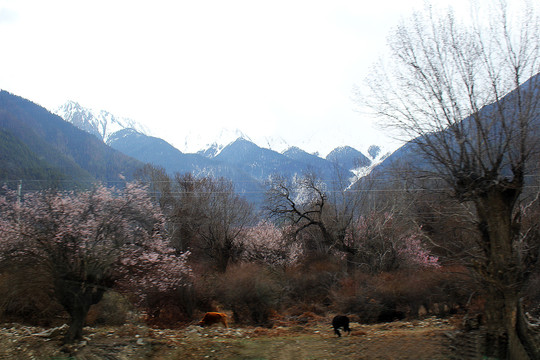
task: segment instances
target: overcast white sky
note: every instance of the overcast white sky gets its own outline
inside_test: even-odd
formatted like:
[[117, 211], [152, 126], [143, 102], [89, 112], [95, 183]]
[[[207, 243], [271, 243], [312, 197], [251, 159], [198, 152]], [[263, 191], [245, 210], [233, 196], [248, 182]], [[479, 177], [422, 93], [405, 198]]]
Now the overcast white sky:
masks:
[[[131, 118], [147, 126], [153, 133], [185, 151], [185, 138], [200, 133], [212, 134], [222, 128], [239, 129], [259, 143], [264, 136], [282, 137], [291, 145], [297, 145], [310, 152], [319, 151], [323, 156], [334, 147], [347, 144], [364, 152], [371, 143], [389, 147], [390, 142], [374, 125], [368, 115], [357, 111], [357, 106], [352, 100], [354, 85], [362, 85], [369, 69], [386, 48], [386, 38], [402, 17], [408, 17], [414, 9], [422, 9], [424, 0], [284, 0], [84, 0], [0, 0], [0, 88], [33, 101], [51, 110], [68, 100], [75, 100], [85, 107], [107, 110], [117, 115]], [[463, 12], [470, 8], [467, 0], [436, 0], [438, 6], [451, 4]]]

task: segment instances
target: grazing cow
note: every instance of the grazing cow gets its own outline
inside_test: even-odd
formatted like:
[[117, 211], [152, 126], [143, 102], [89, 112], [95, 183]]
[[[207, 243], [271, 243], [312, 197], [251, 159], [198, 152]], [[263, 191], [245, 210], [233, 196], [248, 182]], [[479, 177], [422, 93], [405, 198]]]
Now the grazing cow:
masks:
[[339, 315], [334, 317], [332, 321], [332, 325], [334, 329], [335, 335], [336, 333], [338, 337], [341, 337], [341, 332], [340, 334], [339, 328], [343, 328], [343, 331], [347, 331], [350, 336], [350, 334], [351, 330], [349, 326], [349, 322], [350, 322], [348, 317], [343, 315]]
[[223, 324], [225, 328], [228, 328], [227, 319], [227, 315], [223, 313], [215, 312], [207, 312], [204, 316], [202, 320], [198, 323], [198, 325], [203, 326], [210, 326], [214, 324], [219, 323]]

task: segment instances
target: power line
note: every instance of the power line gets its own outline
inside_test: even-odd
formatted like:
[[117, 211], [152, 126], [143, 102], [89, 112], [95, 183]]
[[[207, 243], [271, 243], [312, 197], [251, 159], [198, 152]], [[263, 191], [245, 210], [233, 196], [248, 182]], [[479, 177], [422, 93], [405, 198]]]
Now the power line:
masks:
[[[354, 189], [348, 188], [341, 190], [324, 190], [325, 194], [369, 193], [424, 192], [443, 192], [452, 191], [452, 187], [437, 187], [433, 188], [425, 187], [402, 187], [404, 182], [408, 183], [409, 181], [403, 180], [369, 179], [370, 183], [384, 183], [388, 185], [384, 188], [374, 188]], [[266, 184], [250, 180], [243, 180], [235, 181], [224, 178], [224, 181], [233, 185], [242, 184], [252, 184], [264, 188], [260, 190], [248, 190], [236, 189], [236, 194], [241, 195], [267, 194], [270, 189], [271, 183]], [[6, 179], [1, 182], [6, 185], [12, 184], [19, 189], [18, 192], [27, 191], [44, 190], [38, 189], [25, 190], [24, 184], [38, 184], [51, 183], [51, 180], [41, 179]], [[102, 184], [111, 184], [124, 185], [130, 182], [125, 180], [98, 181], [57, 180], [52, 183], [71, 184], [74, 186], [92, 186]], [[168, 191], [167, 193], [174, 195], [189, 194], [228, 194], [228, 191]], [[156, 185], [169, 184], [174, 188], [178, 183], [173, 180], [143, 181], [137, 180], [135, 181], [147, 186]], [[529, 184], [523, 185], [523, 189], [540, 189], [540, 185]], [[442, 181], [442, 178], [435, 177], [421, 179], [428, 181]], [[532, 175], [524, 175], [530, 179], [538, 179], [540, 182], [540, 175]], [[195, 184], [200, 182], [200, 180], [189, 180], [182, 183]], [[334, 180], [317, 180], [323, 183], [332, 182], [337, 183], [340, 181]], [[164, 192], [158, 190], [150, 191], [150, 193], [156, 195]], [[391, 188], [392, 185], [399, 186], [399, 188]], [[295, 186], [291, 185], [291, 190], [295, 190]]]

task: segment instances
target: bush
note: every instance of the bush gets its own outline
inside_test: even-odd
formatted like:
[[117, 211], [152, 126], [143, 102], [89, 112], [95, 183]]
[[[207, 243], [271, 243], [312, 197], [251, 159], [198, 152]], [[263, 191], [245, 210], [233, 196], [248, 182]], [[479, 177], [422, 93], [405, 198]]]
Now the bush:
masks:
[[368, 323], [372, 323], [376, 322], [378, 314], [382, 311], [382, 305], [379, 300], [372, 298], [375, 292], [371, 287], [373, 282], [370, 276], [363, 274], [358, 274], [354, 277], [348, 277], [341, 280], [331, 292], [332, 306], [337, 313], [350, 314], [354, 314], [357, 322]]
[[436, 269], [425, 269], [421, 271], [401, 271], [389, 273], [383, 273], [372, 276], [360, 273], [342, 280], [331, 292], [333, 309], [337, 312], [357, 315], [359, 322], [367, 323], [391, 321], [406, 318], [417, 318], [427, 314], [443, 316], [464, 307], [472, 291], [472, 282], [462, 268], [440, 268]]
[[280, 297], [280, 288], [274, 277], [273, 278], [264, 266], [253, 264], [237, 264], [228, 268], [225, 274], [219, 278], [216, 294], [217, 300], [228, 308], [232, 310], [234, 322], [241, 324], [246, 324], [262, 326], [271, 326], [270, 316], [278, 306]]
[[180, 323], [192, 320], [197, 301], [197, 296], [193, 285], [189, 284], [167, 291], [155, 291], [146, 293], [145, 301], [141, 305], [142, 310], [146, 311], [147, 315], [147, 322], [155, 326], [170, 327], [178, 326]]
[[61, 306], [53, 297], [51, 284], [49, 279], [45, 276], [43, 272], [31, 267], [13, 265], [10, 272], [6, 272], [0, 275], [0, 311], [0, 318], [4, 321], [15, 321], [32, 325], [49, 326], [54, 326], [59, 325], [65, 321], [66, 314]]
[[307, 305], [318, 304], [319, 306], [328, 307], [331, 303], [331, 292], [333, 288], [343, 274], [341, 267], [336, 261], [319, 259], [308, 259], [301, 265], [290, 268], [285, 272], [283, 281], [286, 289], [287, 307], [296, 306], [303, 304]]
[[113, 291], [107, 291], [99, 303], [91, 306], [86, 319], [86, 325], [91, 326], [102, 325], [119, 326], [125, 324], [130, 315], [133, 311], [133, 306], [125, 297], [118, 293]]

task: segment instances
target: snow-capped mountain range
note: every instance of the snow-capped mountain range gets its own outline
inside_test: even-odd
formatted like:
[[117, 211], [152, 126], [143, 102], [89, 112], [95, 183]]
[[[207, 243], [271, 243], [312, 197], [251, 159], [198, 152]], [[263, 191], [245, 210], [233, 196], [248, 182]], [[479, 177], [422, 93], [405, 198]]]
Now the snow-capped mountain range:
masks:
[[[283, 138], [272, 136], [267, 136], [253, 140], [245, 133], [238, 129], [221, 128], [219, 129], [209, 129], [205, 134], [190, 132], [181, 135], [182, 139], [175, 144], [176, 148], [184, 153], [196, 153], [209, 158], [214, 158], [228, 145], [240, 138], [256, 144], [260, 147], [283, 153], [292, 148], [301, 146], [287, 143]], [[74, 101], [68, 101], [52, 112], [81, 129], [93, 134], [108, 144], [112, 136], [119, 131], [125, 129], [133, 129], [140, 133], [148, 136], [152, 134], [151, 129], [131, 119], [114, 115], [105, 110], [96, 110], [85, 107]], [[376, 162], [381, 158], [381, 148], [377, 145], [371, 145], [376, 151], [368, 150], [367, 157]], [[348, 146], [342, 146], [335, 149], [346, 148]]]
[[250, 141], [264, 148], [279, 152], [283, 152], [292, 146], [281, 137], [271, 136], [265, 136], [254, 138], [243, 131], [239, 129], [223, 128], [209, 128], [203, 133], [190, 130], [186, 133], [180, 136], [180, 141], [175, 141], [175, 147], [185, 153], [200, 153], [209, 157], [217, 155], [223, 148], [237, 139], [242, 138]]
[[[120, 130], [131, 128], [144, 135], [151, 135], [152, 131], [145, 126], [129, 118], [117, 116], [105, 110], [96, 110], [85, 107], [74, 101], [67, 101], [66, 103], [51, 111], [65, 120], [103, 140], [107, 144], [111, 136]], [[182, 140], [177, 142], [174, 146], [184, 153], [199, 153], [209, 157], [215, 157], [226, 146], [239, 138], [245, 139], [255, 143], [261, 146], [276, 151], [281, 152], [291, 147], [282, 138], [272, 137], [265, 137], [256, 142], [239, 129], [222, 128], [218, 129], [209, 129], [203, 134], [190, 131], [182, 135]]]
[[[337, 147], [324, 157], [306, 151], [294, 145], [281, 152], [259, 145], [248, 139], [246, 135], [237, 131], [223, 132], [221, 141], [198, 152], [184, 153], [164, 139], [148, 135], [146, 129], [132, 121], [115, 116], [105, 111], [94, 112], [73, 102], [68, 103], [53, 113], [30, 101], [2, 91], [2, 110], [10, 116], [3, 116], [0, 126], [9, 129], [5, 142], [18, 149], [11, 157], [19, 159], [21, 169], [11, 175], [20, 179], [21, 174], [27, 172], [29, 163], [36, 169], [45, 168], [55, 182], [59, 178], [68, 179], [74, 183], [93, 181], [117, 182], [151, 175], [145, 164], [149, 164], [171, 175], [190, 173], [197, 177], [206, 176], [230, 180], [238, 194], [257, 206], [263, 205], [268, 183], [277, 176], [287, 182], [310, 173], [314, 174], [332, 191], [340, 191], [349, 187], [358, 180], [356, 168], [369, 169], [381, 159], [377, 146], [370, 149], [367, 156], [349, 146]], [[38, 171], [34, 177], [41, 179], [45, 176]], [[227, 141], [237, 136], [235, 140], [224, 146]], [[5, 167], [14, 168], [13, 162]], [[27, 180], [32, 179], [30, 175], [25, 175]]]
[[[332, 182], [337, 176], [349, 182], [342, 187], [348, 187], [370, 171], [384, 159], [379, 146], [374, 145], [369, 148], [367, 156], [350, 146], [340, 146], [331, 151], [325, 158], [316, 153], [309, 153], [296, 146], [291, 146], [280, 138], [265, 138], [256, 142], [238, 129], [209, 129], [209, 133], [201, 134], [183, 133], [185, 143], [182, 150], [160, 138], [149, 135], [150, 130], [132, 120], [116, 116], [104, 110], [94, 111], [84, 107], [71, 100], [53, 112], [82, 130], [92, 134], [114, 149], [137, 160], [163, 168], [168, 174], [183, 173], [191, 173], [197, 176], [209, 176], [227, 178], [234, 182], [237, 192], [246, 194], [255, 203], [261, 203], [264, 183], [272, 176], [277, 175], [292, 179], [299, 174], [314, 173], [321, 178]], [[187, 148], [200, 150], [186, 152]]]

